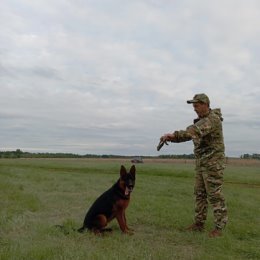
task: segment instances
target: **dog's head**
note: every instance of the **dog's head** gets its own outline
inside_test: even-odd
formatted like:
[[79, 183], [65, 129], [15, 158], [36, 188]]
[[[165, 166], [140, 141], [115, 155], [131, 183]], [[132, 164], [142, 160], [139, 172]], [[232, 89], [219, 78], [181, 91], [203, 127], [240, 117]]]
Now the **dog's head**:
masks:
[[134, 165], [133, 164], [129, 171], [128, 173], [126, 169], [122, 164], [120, 171], [120, 180], [121, 186], [124, 191], [124, 195], [127, 196], [132, 192], [135, 185], [135, 174], [136, 170]]

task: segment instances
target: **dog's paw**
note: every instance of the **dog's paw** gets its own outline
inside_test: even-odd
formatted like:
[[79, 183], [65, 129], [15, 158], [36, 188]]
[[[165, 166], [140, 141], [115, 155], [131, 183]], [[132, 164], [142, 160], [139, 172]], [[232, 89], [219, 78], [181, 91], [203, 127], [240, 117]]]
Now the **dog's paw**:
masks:
[[128, 229], [126, 230], [122, 233], [129, 235], [134, 235], [134, 230], [132, 229]]

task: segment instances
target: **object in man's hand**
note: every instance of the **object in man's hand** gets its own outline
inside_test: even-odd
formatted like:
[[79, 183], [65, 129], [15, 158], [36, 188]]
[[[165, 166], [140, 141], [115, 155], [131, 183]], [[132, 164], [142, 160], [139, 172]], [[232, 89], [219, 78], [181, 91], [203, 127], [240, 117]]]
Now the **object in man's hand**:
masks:
[[160, 140], [160, 141], [157, 147], [157, 151], [161, 151], [160, 150], [163, 146], [164, 144], [168, 145], [167, 141], [165, 140]]

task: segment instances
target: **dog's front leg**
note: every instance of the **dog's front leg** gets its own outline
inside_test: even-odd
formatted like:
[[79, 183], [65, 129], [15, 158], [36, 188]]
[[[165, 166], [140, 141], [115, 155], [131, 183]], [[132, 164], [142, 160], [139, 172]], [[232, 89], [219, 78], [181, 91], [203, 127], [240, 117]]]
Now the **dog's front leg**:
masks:
[[126, 219], [125, 211], [124, 209], [123, 214], [125, 223], [127, 231], [132, 232], [133, 234], [134, 230], [128, 227]]
[[122, 232], [128, 234], [133, 234], [133, 232], [128, 229], [130, 228], [128, 228], [126, 223], [125, 212], [124, 210], [120, 210], [120, 213], [119, 211], [116, 217], [117, 220], [119, 225]]
[[121, 210], [117, 213], [116, 218], [117, 220], [119, 225], [122, 232], [126, 233], [127, 231], [126, 224], [124, 216], [124, 214], [123, 210]]

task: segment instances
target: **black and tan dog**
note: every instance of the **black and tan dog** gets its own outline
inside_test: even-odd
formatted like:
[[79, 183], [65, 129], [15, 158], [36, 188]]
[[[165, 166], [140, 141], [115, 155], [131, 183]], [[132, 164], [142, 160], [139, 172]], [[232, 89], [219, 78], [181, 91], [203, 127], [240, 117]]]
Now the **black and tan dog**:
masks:
[[128, 229], [125, 213], [125, 211], [129, 204], [130, 200], [130, 195], [134, 187], [135, 183], [135, 174], [136, 170], [134, 164], [131, 168], [129, 173], [126, 169], [122, 164], [120, 171], [120, 177], [118, 181], [109, 189], [105, 192], [99, 197], [97, 199], [90, 208], [87, 213], [84, 220], [83, 227], [77, 230], [82, 233], [85, 229], [92, 231], [97, 234], [102, 233], [106, 231], [112, 231], [111, 229], [105, 228], [110, 221], [116, 218], [122, 232], [131, 234], [133, 230]]

